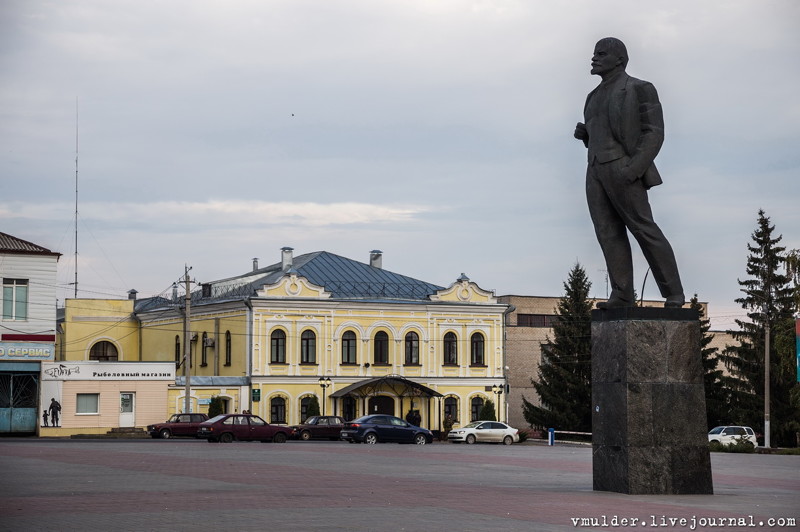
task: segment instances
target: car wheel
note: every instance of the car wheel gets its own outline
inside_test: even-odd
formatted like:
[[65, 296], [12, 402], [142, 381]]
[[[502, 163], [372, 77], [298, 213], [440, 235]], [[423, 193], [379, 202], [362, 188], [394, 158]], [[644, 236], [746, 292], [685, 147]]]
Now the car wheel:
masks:
[[512, 445], [513, 441], [513, 437], [509, 436], [505, 436], [507, 437], [504, 437], [503, 442], [504, 445]]
[[365, 436], [364, 441], [364, 443], [369, 444], [375, 444], [378, 442], [378, 438], [376, 434], [374, 433], [369, 433]]
[[301, 432], [300, 439], [306, 441], [310, 440], [311, 438], [311, 434], [308, 430]]
[[234, 438], [232, 433], [223, 433], [220, 437], [220, 442], [225, 443], [230, 443], [232, 442]]
[[414, 438], [414, 443], [417, 445], [423, 445], [427, 444], [427, 439], [424, 434], [416, 434]]
[[160, 438], [164, 439], [168, 439], [171, 437], [171, 433], [168, 429], [164, 429], [160, 431]]
[[467, 434], [466, 440], [465, 440], [467, 444], [473, 444], [476, 442], [476, 438], [473, 434], [469, 434], [468, 436]]
[[273, 443], [285, 443], [287, 438], [285, 433], [281, 432], [277, 432], [273, 437]]

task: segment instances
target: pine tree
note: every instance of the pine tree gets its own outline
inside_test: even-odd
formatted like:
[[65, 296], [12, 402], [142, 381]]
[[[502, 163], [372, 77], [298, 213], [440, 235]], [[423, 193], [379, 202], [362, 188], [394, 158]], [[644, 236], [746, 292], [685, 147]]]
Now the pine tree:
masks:
[[309, 399], [308, 405], [307, 407], [306, 418], [313, 416], [320, 416], [320, 407], [319, 402], [316, 395], [312, 395]]
[[482, 421], [496, 421], [495, 406], [492, 400], [487, 399], [483, 404], [479, 412], [478, 419]]
[[713, 336], [710, 332], [710, 320], [704, 317], [702, 308], [696, 294], [690, 299], [690, 307], [698, 311], [700, 318], [701, 340], [700, 338], [701, 357], [704, 375], [706, 409], [708, 429], [725, 424], [729, 418], [729, 393], [724, 384], [723, 370], [719, 368], [718, 348], [708, 346], [713, 340]]
[[785, 248], [779, 245], [782, 235], [773, 237], [774, 226], [770, 224], [770, 220], [761, 209], [758, 214], [758, 226], [752, 235], [752, 244], [747, 245], [749, 254], [746, 267], [747, 279], [738, 281], [744, 295], [736, 300], [747, 312], [748, 320], [735, 320], [740, 330], [728, 331], [740, 345], [728, 347], [720, 357], [732, 375], [727, 380], [731, 389], [732, 421], [754, 427], [763, 427], [764, 415], [765, 345], [766, 331], [770, 330], [770, 391], [771, 443], [782, 445], [794, 445], [794, 436], [791, 429], [799, 423], [797, 409], [792, 407], [790, 400], [795, 383], [787, 377], [785, 369], [788, 357], [794, 358], [793, 351], [786, 348], [782, 339], [793, 322], [794, 305], [793, 288], [789, 286], [790, 278], [781, 270], [785, 263]]
[[553, 340], [548, 339], [541, 347], [542, 359], [538, 373], [538, 380], [530, 379], [541, 400], [541, 406], [535, 406], [523, 397], [523, 415], [531, 427], [591, 432], [591, 310], [592, 304], [589, 298], [591, 284], [580, 264], [576, 264], [570, 272], [567, 280], [564, 284], [564, 293], [556, 308], [557, 316], [553, 325]]
[[212, 396], [210, 400], [208, 414], [209, 418], [212, 418], [224, 413], [224, 408], [223, 399], [218, 396]]

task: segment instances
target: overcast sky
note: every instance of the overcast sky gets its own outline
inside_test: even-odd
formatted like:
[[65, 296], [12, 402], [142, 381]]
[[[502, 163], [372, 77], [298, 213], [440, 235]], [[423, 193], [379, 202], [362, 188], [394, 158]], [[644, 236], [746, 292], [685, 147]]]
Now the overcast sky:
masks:
[[[571, 136], [587, 94], [600, 80], [588, 72], [596, 40], [615, 35], [628, 45], [630, 74], [656, 84], [664, 110], [667, 139], [656, 161], [665, 182], [649, 194], [656, 219], [675, 249], [687, 294], [709, 302], [713, 328], [726, 329], [744, 312], [735, 303], [759, 209], [764, 208], [788, 248], [800, 248], [800, 32], [800, 1], [522, 1], [458, 0], [67, 1], [3, 0], [0, 9], [0, 230], [64, 254], [59, 263], [59, 298], [73, 297], [76, 128], [78, 133], [78, 270], [80, 297], [123, 297], [133, 288], [143, 297], [163, 292], [190, 265], [198, 282], [246, 273], [257, 256], [262, 266], [279, 261], [281, 246], [292, 246], [296, 255], [325, 250], [367, 263], [370, 249], [384, 251], [384, 268], [447, 287], [463, 272], [482, 287], [503, 294], [560, 296], [569, 270], [580, 261], [593, 284], [592, 296], [606, 296], [604, 265], [584, 201], [585, 147]], [[639, 292], [647, 267], [637, 249], [636, 282]], [[643, 292], [646, 298], [660, 297], [650, 276]]]

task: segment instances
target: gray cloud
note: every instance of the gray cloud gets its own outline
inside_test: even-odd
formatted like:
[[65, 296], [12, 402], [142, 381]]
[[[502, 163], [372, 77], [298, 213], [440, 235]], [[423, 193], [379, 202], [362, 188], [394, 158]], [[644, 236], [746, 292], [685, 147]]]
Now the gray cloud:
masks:
[[[369, 249], [384, 249], [389, 269], [445, 285], [464, 271], [483, 287], [505, 293], [556, 295], [575, 260], [585, 265], [597, 296], [605, 293], [602, 257], [593, 236], [583, 198], [584, 148], [570, 136], [587, 92], [598, 82], [587, 72], [595, 40], [612, 34], [625, 40], [631, 56], [630, 73], [656, 83], [665, 109], [667, 140], [657, 161], [666, 181], [650, 194], [657, 218], [675, 246], [687, 289], [710, 301], [712, 316], [738, 296], [737, 277], [744, 277], [745, 248], [760, 208], [765, 208], [790, 249], [799, 247], [798, 181], [800, 120], [797, 22], [800, 8], [796, 2], [743, 0], [718, 4], [685, 1], [529, 2], [478, 0], [360, 2], [356, 1], [119, 1], [83, 0], [68, 2], [6, 1], [0, 8], [0, 176], [0, 230], [61, 251], [60, 277], [66, 284], [74, 271], [72, 236], [75, 165], [76, 97], [79, 108], [80, 243], [79, 270], [83, 289], [122, 296], [131, 287], [145, 295], [163, 290], [190, 262], [206, 278], [225, 277], [246, 271], [253, 256], [277, 261], [279, 247], [291, 244], [299, 253], [323, 249], [366, 260]], [[716, 315], [715, 326], [730, 326], [730, 309]], [[644, 296], [658, 297], [654, 286], [647, 284]], [[646, 267], [638, 258], [639, 283]]]

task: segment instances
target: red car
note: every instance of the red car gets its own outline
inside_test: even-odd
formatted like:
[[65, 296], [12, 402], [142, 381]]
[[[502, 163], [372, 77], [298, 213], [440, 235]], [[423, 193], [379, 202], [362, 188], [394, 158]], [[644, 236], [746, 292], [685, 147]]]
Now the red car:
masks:
[[246, 441], [256, 441], [282, 443], [286, 441], [291, 431], [290, 427], [269, 424], [258, 416], [247, 414], [223, 414], [201, 423], [197, 432], [197, 437], [206, 439], [210, 442], [221, 442], [228, 443], [235, 440]]
[[197, 413], [181, 413], [172, 415], [167, 422], [148, 425], [147, 430], [153, 438], [157, 438], [168, 439], [174, 437], [196, 437], [198, 429], [200, 424], [208, 419], [207, 414]]
[[336, 416], [310, 416], [303, 424], [292, 427], [292, 438], [304, 440], [317, 439], [323, 439], [338, 440], [345, 421], [342, 417]]

